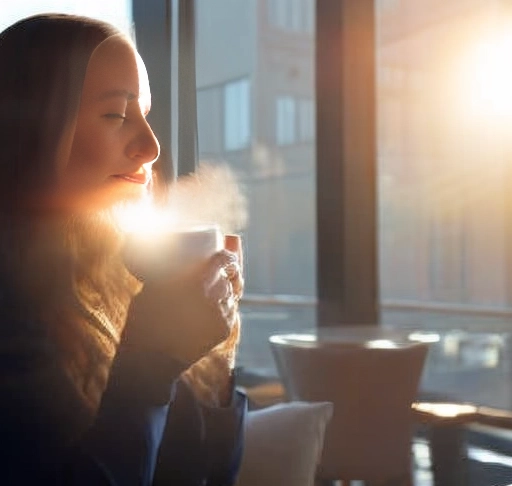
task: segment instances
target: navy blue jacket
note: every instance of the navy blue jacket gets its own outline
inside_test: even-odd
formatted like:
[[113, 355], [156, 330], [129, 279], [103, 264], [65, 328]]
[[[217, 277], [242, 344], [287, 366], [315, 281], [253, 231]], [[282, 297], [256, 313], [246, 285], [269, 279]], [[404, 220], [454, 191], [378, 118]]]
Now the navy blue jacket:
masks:
[[[159, 364], [156, 356], [148, 358], [146, 370], [121, 346], [114, 361], [107, 386], [95, 419], [78, 438], [70, 442], [68, 432], [83, 411], [66, 377], [53, 357], [55, 353], [50, 349], [34, 351], [30, 346], [22, 347], [0, 347], [0, 485], [15, 485], [124, 486], [140, 485], [191, 486], [227, 486], [234, 483], [242, 455], [243, 423], [246, 410], [246, 397], [234, 390], [232, 403], [227, 408], [210, 408], [199, 403], [185, 383], [179, 379], [179, 366], [173, 376], [172, 363]], [[0, 322], [0, 338], [6, 338], [5, 333], [14, 332], [20, 336], [39, 332], [38, 327], [25, 322], [5, 326]]]

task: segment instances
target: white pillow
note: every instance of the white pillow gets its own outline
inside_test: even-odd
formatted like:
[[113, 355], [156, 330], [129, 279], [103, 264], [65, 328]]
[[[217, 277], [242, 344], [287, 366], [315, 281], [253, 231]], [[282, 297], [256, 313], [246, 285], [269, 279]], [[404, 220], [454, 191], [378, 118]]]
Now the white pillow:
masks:
[[329, 402], [302, 402], [296, 401], [279, 404], [266, 408], [249, 412], [247, 416], [245, 434], [244, 453], [236, 486], [313, 486], [316, 468], [321, 456], [326, 426], [332, 416], [333, 404]]

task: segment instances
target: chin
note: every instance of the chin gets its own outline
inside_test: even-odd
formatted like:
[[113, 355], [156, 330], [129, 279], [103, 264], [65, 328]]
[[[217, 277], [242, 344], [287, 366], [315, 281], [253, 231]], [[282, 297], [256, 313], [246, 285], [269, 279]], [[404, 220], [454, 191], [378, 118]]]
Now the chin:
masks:
[[121, 203], [128, 202], [132, 203], [144, 198], [148, 193], [148, 189], [146, 185], [138, 184], [127, 184], [117, 188], [109, 190], [105, 195], [106, 201], [108, 201], [110, 205]]
[[109, 185], [93, 192], [88, 192], [75, 200], [79, 208], [86, 211], [105, 210], [122, 203], [134, 203], [144, 198], [148, 193], [148, 186], [140, 184], [122, 184], [117, 185]]

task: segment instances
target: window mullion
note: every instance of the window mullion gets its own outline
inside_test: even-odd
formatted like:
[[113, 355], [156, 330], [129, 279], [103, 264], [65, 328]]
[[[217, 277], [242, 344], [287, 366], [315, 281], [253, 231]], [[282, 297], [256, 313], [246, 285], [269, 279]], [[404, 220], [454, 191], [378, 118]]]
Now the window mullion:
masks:
[[316, 53], [317, 141], [317, 259], [318, 319], [319, 325], [377, 323], [379, 319], [377, 257], [375, 101], [375, 55], [374, 0], [317, 0]]

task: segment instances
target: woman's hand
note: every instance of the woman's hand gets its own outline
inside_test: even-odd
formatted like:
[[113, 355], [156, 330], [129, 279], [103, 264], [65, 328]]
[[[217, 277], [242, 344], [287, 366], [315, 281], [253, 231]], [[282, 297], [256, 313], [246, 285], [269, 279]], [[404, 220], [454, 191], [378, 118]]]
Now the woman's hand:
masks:
[[142, 290], [132, 301], [123, 338], [129, 345], [145, 351], [163, 353], [179, 361], [187, 368], [228, 338], [237, 319], [238, 300], [243, 288], [243, 280], [237, 254], [223, 249], [214, 255], [205, 263], [171, 276], [146, 281]]
[[244, 284], [241, 268], [243, 264], [243, 255], [240, 237], [235, 235], [225, 235], [225, 248], [235, 253], [238, 258], [238, 265], [236, 271], [228, 273], [233, 290], [233, 294], [236, 304], [234, 319], [229, 336], [183, 373], [182, 378], [190, 387], [198, 399], [204, 404], [211, 406], [226, 406], [231, 403], [233, 386], [232, 379], [232, 372], [235, 362], [236, 352], [240, 337], [241, 318], [238, 306], [238, 301], [242, 296]]
[[225, 248], [230, 251], [236, 254], [238, 266], [236, 267], [236, 271], [228, 273], [228, 277], [232, 285], [235, 304], [234, 308], [235, 314], [230, 333], [227, 339], [218, 345], [214, 350], [219, 355], [224, 357], [227, 361], [229, 371], [234, 367], [236, 351], [240, 336], [240, 329], [241, 323], [238, 303], [242, 296], [244, 287], [243, 272], [243, 255], [242, 242], [240, 236], [229, 234], [225, 236]]

